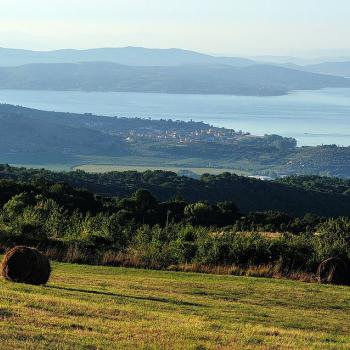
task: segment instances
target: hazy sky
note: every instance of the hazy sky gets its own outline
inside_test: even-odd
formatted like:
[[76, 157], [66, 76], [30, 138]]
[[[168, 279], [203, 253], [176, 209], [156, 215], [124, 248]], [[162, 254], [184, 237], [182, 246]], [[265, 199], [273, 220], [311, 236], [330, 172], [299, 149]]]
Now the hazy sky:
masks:
[[299, 55], [308, 51], [327, 49], [350, 50], [350, 0], [1, 0], [0, 19], [0, 46], [5, 47], [36, 49], [79, 48], [133, 46], [158, 47], [162, 48], [177, 47], [212, 53], [254, 55], [258, 54]]

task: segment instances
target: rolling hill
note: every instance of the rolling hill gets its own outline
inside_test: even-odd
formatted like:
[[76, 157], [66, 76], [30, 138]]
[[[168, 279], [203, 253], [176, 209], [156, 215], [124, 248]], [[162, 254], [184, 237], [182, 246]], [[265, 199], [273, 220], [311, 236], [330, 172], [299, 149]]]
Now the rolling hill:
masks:
[[35, 157], [39, 158], [46, 154], [65, 156], [71, 156], [74, 154], [87, 155], [92, 153], [106, 155], [125, 154], [127, 147], [118, 137], [105, 134], [97, 130], [93, 130], [82, 126], [77, 127], [50, 122], [50, 120], [39, 120], [33, 117], [28, 116], [0, 114], [0, 150], [2, 157], [13, 157], [14, 161], [18, 155], [27, 156], [31, 155]]
[[136, 118], [115, 118], [83, 114], [76, 114], [41, 111], [22, 107], [0, 104], [0, 163], [50, 166], [62, 164], [65, 168], [85, 164], [128, 165], [174, 167], [178, 169], [202, 168], [235, 169], [248, 173], [268, 176], [306, 174], [350, 177], [350, 147], [338, 147], [334, 145], [311, 147], [297, 147], [294, 139], [275, 135], [255, 136], [248, 133], [241, 133], [231, 129], [219, 128], [203, 123], [166, 120], [152, 120]]
[[90, 62], [92, 63], [32, 64], [15, 67], [0, 67], [0, 89], [60, 90], [108, 91], [127, 92], [144, 92], [194, 94], [221, 94], [265, 96], [286, 94], [293, 90], [316, 89], [331, 87], [350, 87], [350, 79], [300, 71], [281, 67], [266, 65], [256, 65], [240, 68], [224, 65], [188, 65], [168, 67], [148, 67], [128, 66], [105, 62]]

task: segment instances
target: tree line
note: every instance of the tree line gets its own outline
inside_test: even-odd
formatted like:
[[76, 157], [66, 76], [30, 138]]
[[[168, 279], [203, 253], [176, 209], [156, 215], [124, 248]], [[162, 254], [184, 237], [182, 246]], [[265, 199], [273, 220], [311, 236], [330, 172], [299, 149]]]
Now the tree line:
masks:
[[315, 273], [320, 262], [327, 258], [336, 256], [350, 262], [350, 217], [326, 218], [311, 214], [299, 218], [280, 212], [273, 211], [242, 213], [233, 201], [210, 203], [206, 201], [187, 202], [180, 198], [160, 202], [148, 190], [139, 189], [129, 197], [119, 198], [98, 196], [88, 191], [76, 189], [66, 184], [44, 182], [30, 183], [2, 180], [0, 184], [0, 243], [4, 246], [19, 244], [28, 244], [44, 248], [55, 247], [76, 247], [80, 253], [74, 255], [75, 262], [94, 262], [96, 257], [107, 252], [114, 258], [103, 261], [110, 264], [125, 264], [153, 268], [167, 268], [184, 264], [197, 264], [210, 266], [231, 265], [235, 264], [246, 268], [250, 266], [271, 265], [278, 269], [284, 274], [295, 272]]

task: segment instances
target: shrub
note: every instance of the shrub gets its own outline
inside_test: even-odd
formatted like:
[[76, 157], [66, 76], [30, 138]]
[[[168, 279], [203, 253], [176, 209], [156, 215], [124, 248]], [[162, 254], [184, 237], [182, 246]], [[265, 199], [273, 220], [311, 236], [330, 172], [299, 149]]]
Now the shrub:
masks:
[[318, 253], [320, 261], [333, 257], [341, 258], [345, 261], [350, 261], [350, 218], [343, 218], [331, 219], [325, 222], [318, 227], [318, 231], [316, 241], [316, 249]]

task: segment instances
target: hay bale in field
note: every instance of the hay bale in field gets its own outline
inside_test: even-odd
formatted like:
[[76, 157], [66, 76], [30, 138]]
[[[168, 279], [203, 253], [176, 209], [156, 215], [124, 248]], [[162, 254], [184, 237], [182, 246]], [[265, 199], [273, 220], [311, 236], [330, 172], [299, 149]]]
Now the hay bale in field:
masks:
[[48, 258], [36, 249], [23, 246], [20, 246], [13, 248], [6, 253], [2, 262], [2, 276], [10, 281], [30, 284], [37, 285], [46, 284], [50, 276], [51, 268]]
[[337, 258], [330, 258], [320, 263], [317, 274], [319, 282], [327, 284], [346, 285], [350, 285], [350, 267], [348, 263], [341, 259]]

